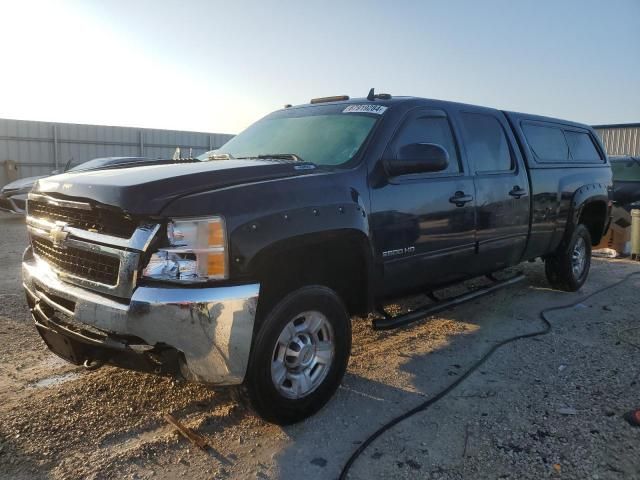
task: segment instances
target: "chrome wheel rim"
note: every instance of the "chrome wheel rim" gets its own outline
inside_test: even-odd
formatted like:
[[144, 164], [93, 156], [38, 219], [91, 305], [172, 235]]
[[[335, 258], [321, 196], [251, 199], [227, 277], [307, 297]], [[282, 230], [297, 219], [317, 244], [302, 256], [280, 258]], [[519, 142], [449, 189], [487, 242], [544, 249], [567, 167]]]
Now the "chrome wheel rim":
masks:
[[572, 252], [571, 258], [573, 274], [576, 279], [580, 278], [584, 270], [586, 263], [586, 244], [583, 238], [579, 237], [574, 246]]
[[333, 329], [326, 316], [318, 311], [307, 311], [298, 315], [287, 324], [279, 336], [273, 351], [271, 367], [271, 375], [273, 383], [279, 393], [288, 398], [298, 399], [308, 395], [316, 389], [325, 379], [330, 369], [334, 356], [334, 334]]

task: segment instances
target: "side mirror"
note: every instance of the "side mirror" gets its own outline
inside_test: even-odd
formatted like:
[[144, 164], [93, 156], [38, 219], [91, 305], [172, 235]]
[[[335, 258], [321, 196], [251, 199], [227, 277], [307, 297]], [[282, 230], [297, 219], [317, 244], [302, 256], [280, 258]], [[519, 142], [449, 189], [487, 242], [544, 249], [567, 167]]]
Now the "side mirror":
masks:
[[428, 143], [415, 143], [403, 146], [398, 153], [397, 158], [392, 160], [385, 160], [384, 164], [387, 171], [390, 176], [397, 176], [406, 174], [434, 172], [445, 170], [449, 164], [449, 156], [446, 150], [440, 145]]

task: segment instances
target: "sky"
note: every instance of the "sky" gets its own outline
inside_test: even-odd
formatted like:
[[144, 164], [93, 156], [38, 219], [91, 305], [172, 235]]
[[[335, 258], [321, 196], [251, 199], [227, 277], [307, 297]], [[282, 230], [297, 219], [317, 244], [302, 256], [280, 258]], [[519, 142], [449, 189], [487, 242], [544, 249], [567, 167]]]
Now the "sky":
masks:
[[0, 0], [0, 118], [7, 118], [187, 130], [236, 134], [261, 117], [285, 104], [307, 103], [313, 97], [345, 94], [363, 98], [372, 86], [379, 92], [457, 101], [564, 118], [590, 124], [640, 122], [640, 0], [461, 0], [327, 1], [101, 0]]

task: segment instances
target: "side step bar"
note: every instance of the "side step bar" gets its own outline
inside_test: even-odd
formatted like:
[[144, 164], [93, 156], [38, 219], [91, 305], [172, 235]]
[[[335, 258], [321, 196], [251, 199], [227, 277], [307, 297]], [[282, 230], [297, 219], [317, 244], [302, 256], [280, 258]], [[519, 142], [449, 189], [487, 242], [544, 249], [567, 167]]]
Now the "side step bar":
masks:
[[[514, 276], [504, 280], [498, 280], [490, 274], [486, 276], [495, 283], [490, 285], [478, 288], [467, 293], [440, 300], [407, 313], [395, 316], [389, 316], [382, 308], [383, 317], [372, 321], [373, 328], [377, 330], [388, 330], [400, 327], [425, 318], [427, 316], [450, 308], [480, 297], [487, 295], [501, 288], [520, 282], [525, 278], [521, 272]], [[431, 299], [436, 298], [431, 291], [428, 295]]]

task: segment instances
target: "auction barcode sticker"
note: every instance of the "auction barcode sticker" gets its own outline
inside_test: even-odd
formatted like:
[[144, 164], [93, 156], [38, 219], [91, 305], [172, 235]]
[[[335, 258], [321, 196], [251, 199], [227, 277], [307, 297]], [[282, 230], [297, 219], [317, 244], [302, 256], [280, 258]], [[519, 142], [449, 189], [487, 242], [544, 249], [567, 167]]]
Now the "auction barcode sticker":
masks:
[[384, 113], [388, 107], [379, 105], [371, 104], [366, 104], [364, 105], [350, 105], [346, 107], [343, 111], [343, 113], [371, 113], [380, 115]]

